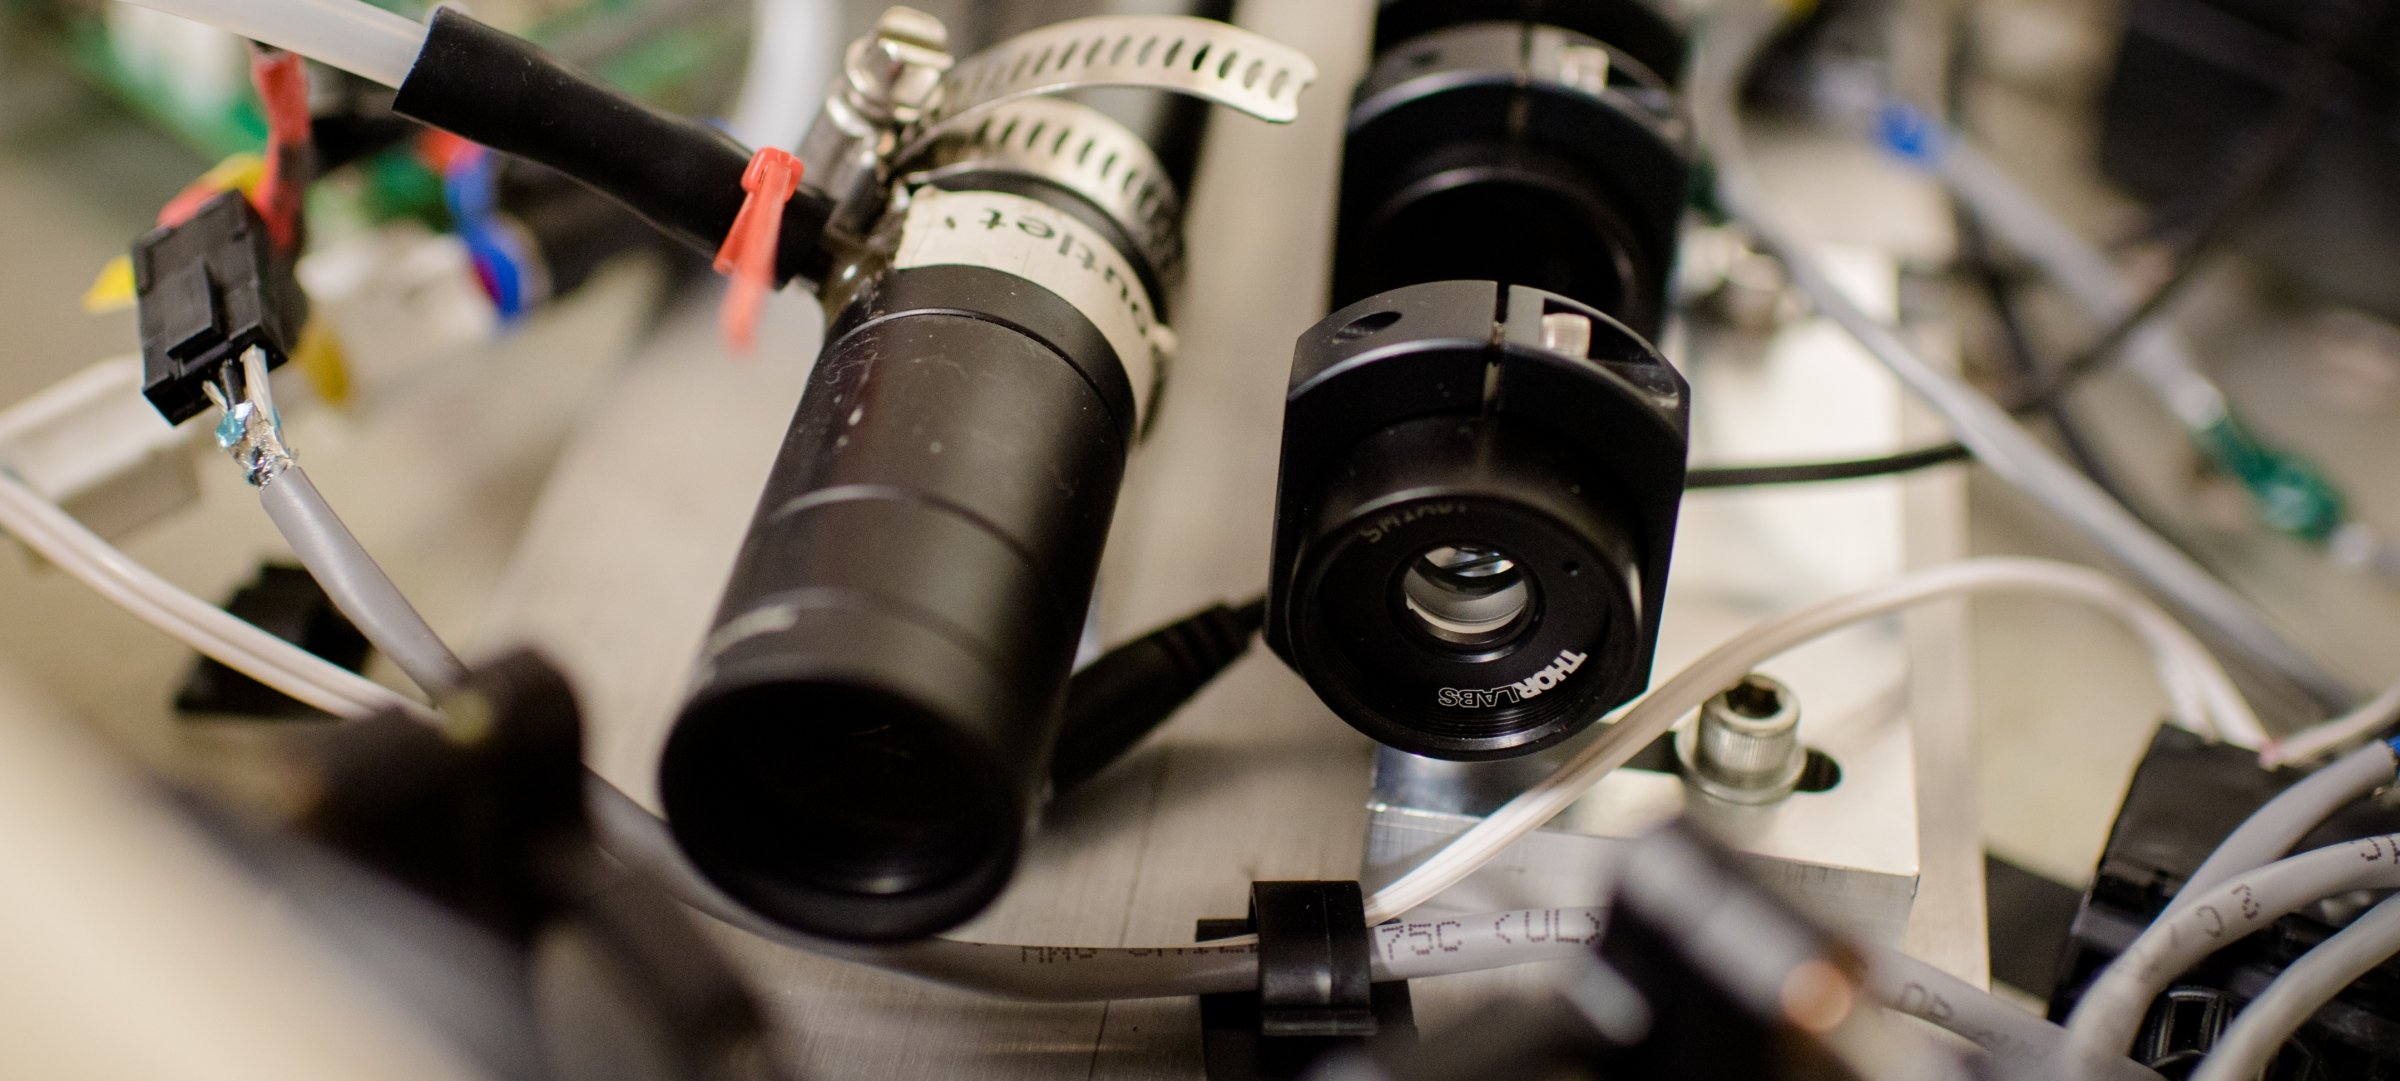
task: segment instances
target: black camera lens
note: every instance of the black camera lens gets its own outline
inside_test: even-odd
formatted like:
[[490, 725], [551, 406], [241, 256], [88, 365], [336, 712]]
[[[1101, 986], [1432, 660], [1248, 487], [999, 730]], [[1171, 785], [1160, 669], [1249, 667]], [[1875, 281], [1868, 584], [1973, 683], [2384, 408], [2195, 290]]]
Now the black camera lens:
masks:
[[1438, 545], [1420, 552], [1404, 569], [1399, 584], [1399, 600], [1420, 631], [1441, 643], [1471, 649], [1486, 649], [1506, 643], [1527, 627], [1534, 602], [1534, 585], [1526, 570], [1502, 550], [1475, 542]]
[[1392, 291], [1336, 313], [1302, 336], [1287, 413], [1267, 639], [1340, 717], [1389, 746], [1440, 758], [1485, 759], [1523, 754], [1563, 739], [1638, 691], [1646, 677], [1681, 482], [1684, 405], [1682, 380], [1636, 336], [1597, 311], [1542, 291], [1473, 282], [1444, 282]]

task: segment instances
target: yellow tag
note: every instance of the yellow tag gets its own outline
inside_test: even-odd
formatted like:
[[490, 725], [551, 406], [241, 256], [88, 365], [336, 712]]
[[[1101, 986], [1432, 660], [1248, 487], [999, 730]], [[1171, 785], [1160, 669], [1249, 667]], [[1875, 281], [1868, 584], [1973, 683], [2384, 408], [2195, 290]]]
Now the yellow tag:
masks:
[[349, 404], [351, 386], [344, 356], [337, 337], [323, 319], [311, 319], [304, 328], [291, 358], [322, 401], [338, 407]]
[[137, 300], [132, 266], [129, 256], [118, 255], [105, 264], [97, 277], [82, 297], [82, 309], [91, 314], [103, 314], [131, 308]]
[[217, 190], [237, 188], [247, 197], [255, 197], [257, 189], [263, 182], [266, 164], [258, 154], [242, 152], [231, 155], [204, 173], [199, 181]]

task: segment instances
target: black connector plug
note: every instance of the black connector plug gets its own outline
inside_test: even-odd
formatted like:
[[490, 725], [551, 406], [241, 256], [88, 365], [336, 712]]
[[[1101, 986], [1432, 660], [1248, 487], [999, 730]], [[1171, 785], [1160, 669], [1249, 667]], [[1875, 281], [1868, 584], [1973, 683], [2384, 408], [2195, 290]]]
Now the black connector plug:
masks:
[[1073, 675], [1068, 686], [1062, 728], [1052, 757], [1051, 776], [1054, 791], [1063, 792], [1101, 772], [1157, 728], [1248, 649], [1265, 620], [1263, 598], [1238, 607], [1212, 606], [1114, 649]]
[[[701, 123], [650, 108], [564, 65], [535, 45], [444, 6], [434, 13], [423, 48], [392, 102], [393, 111], [487, 146], [553, 168], [619, 201], [663, 231], [706, 255], [717, 253], [747, 197], [741, 181], [752, 154], [729, 136]], [[821, 278], [829, 258], [820, 239], [831, 207], [803, 188], [784, 209], [774, 277], [779, 285], [795, 277]]]
[[204, 389], [227, 364], [236, 364], [252, 346], [264, 350], [269, 370], [282, 364], [296, 345], [308, 314], [308, 302], [295, 276], [293, 257], [275, 250], [262, 217], [240, 191], [227, 191], [206, 202], [186, 222], [153, 230], [135, 241], [132, 256], [144, 361], [144, 395], [171, 424], [179, 424], [210, 406]]

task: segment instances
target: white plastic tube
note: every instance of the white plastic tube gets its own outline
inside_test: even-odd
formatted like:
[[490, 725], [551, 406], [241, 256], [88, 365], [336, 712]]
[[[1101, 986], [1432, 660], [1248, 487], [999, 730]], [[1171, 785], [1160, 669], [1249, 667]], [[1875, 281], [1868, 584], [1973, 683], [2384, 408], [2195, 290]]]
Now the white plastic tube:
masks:
[[2265, 738], [2254, 714], [2216, 662], [2189, 633], [2120, 582], [2087, 568], [2039, 559], [1997, 558], [1964, 561], [1922, 570], [1880, 587], [1815, 605], [1761, 625], [1725, 643], [1649, 693], [1556, 772], [1501, 807], [1368, 899], [1369, 922], [1399, 917], [1462, 880], [1508, 846], [1567, 808], [1595, 783], [1667, 731], [1675, 722], [1770, 658], [1831, 631], [1928, 601], [1972, 593], [1997, 592], [2031, 593], [2093, 605], [2118, 616], [2148, 644], [2179, 724], [2254, 747]]
[[394, 88], [406, 77], [424, 43], [427, 26], [360, 0], [128, 0], [143, 6], [214, 26], [235, 35], [273, 45]]
[[795, 149], [820, 106], [841, 49], [841, 5], [831, 0], [754, 0], [750, 47], [742, 83], [725, 123], [729, 133], [747, 146]]
[[2067, 1081], [2083, 1081], [2097, 1076], [2081, 1065], [2125, 1055], [2152, 1001], [2178, 976], [2218, 950], [2308, 904], [2354, 890], [2400, 888], [2400, 835], [2382, 835], [2318, 849], [2254, 869], [2198, 896], [2162, 917], [2102, 971], [2069, 1017], [2060, 1074]]

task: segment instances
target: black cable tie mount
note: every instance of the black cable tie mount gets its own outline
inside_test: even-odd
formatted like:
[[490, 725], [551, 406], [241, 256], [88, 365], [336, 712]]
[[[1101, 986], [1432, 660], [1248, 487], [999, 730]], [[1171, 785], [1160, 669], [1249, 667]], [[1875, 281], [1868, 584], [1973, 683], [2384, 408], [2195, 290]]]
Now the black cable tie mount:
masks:
[[1253, 883], [1249, 918], [1198, 920], [1195, 937], [1202, 942], [1254, 933], [1258, 935], [1259, 982], [1257, 990], [1201, 995], [1204, 1067], [1208, 1081], [1285, 1081], [1296, 1078], [1325, 1052], [1349, 1047], [1415, 1042], [1413, 1009], [1406, 981], [1372, 982], [1372, 943], [1364, 919], [1363, 893], [1357, 881], [1262, 881]]

